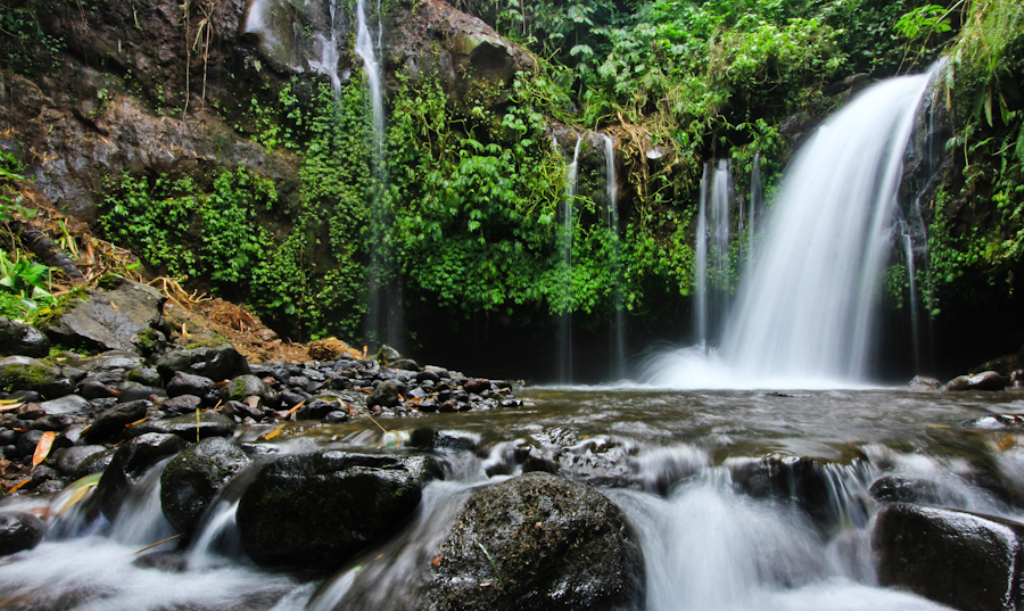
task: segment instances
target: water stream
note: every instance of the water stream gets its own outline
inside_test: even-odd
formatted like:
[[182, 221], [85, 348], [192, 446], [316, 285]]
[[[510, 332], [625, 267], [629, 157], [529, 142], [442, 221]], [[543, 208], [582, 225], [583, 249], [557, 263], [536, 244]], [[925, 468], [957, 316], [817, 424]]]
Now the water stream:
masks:
[[609, 135], [602, 134], [606, 164], [607, 198], [606, 223], [615, 239], [613, 253], [612, 270], [614, 286], [613, 299], [614, 312], [610, 332], [611, 362], [610, 379], [621, 380], [626, 378], [626, 333], [625, 312], [622, 294], [622, 265], [621, 246], [618, 240], [620, 236], [620, 228], [618, 202], [618, 186], [616, 174], [615, 143]]
[[572, 159], [567, 169], [566, 192], [561, 209], [561, 225], [560, 246], [564, 271], [564, 305], [559, 324], [559, 341], [558, 345], [559, 361], [559, 383], [571, 385], [573, 376], [572, 311], [572, 259], [574, 208], [577, 191], [579, 154], [583, 138], [583, 134], [578, 134]]
[[[81, 530], [45, 540], [38, 548], [0, 561], [0, 607], [15, 609], [133, 610], [192, 609], [201, 610], [260, 609], [280, 611], [400, 608], [423, 609], [422, 588], [431, 563], [465, 499], [477, 489], [522, 473], [525, 453], [547, 453], [565, 476], [592, 483], [623, 510], [636, 533], [646, 562], [647, 611], [848, 609], [862, 611], [944, 608], [911, 594], [877, 586], [869, 540], [877, 505], [867, 489], [882, 477], [899, 475], [929, 482], [940, 504], [1016, 519], [1022, 514], [980, 476], [993, 473], [1010, 487], [1024, 491], [1024, 448], [987, 424], [995, 414], [1024, 414], [1024, 393], [925, 393], [887, 389], [764, 394], [745, 391], [679, 392], [637, 388], [532, 389], [523, 394], [533, 405], [520, 410], [443, 415], [388, 423], [395, 430], [429, 426], [468, 441], [476, 451], [439, 450], [446, 478], [427, 485], [418, 513], [406, 526], [326, 579], [284, 575], [257, 569], [241, 554], [213, 553], [209, 542], [232, 528], [234, 493], [230, 484], [187, 552], [137, 551], [166, 534], [146, 504], [159, 493], [151, 473], [139, 486], [113, 528], [100, 517], [78, 520]], [[783, 466], [799, 457], [812, 461], [828, 492], [813, 509], [784, 492], [766, 496], [751, 487], [750, 472], [769, 459]], [[327, 426], [312, 422], [285, 430], [276, 450], [283, 452], [320, 446], [367, 450], [379, 445], [381, 433], [368, 423]], [[8, 500], [5, 508], [46, 507], [43, 500]], [[87, 501], [71, 511], [90, 515]], [[53, 499], [53, 515], [63, 499]]]

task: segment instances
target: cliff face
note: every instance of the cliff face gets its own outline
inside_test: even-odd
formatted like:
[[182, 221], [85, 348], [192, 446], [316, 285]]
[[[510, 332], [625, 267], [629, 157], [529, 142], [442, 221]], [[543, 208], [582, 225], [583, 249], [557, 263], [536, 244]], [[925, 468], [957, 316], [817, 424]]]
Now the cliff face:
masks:
[[[6, 148], [20, 152], [37, 184], [56, 206], [87, 222], [96, 221], [96, 200], [105, 177], [122, 171], [153, 176], [165, 173], [198, 176], [244, 167], [281, 185], [297, 179], [301, 160], [290, 151], [267, 149], [249, 139], [256, 130], [252, 109], [255, 100], [272, 103], [292, 77], [346, 81], [363, 65], [353, 50], [355, 35], [355, 6], [332, 10], [334, 2], [314, 2], [207, 0], [184, 3], [161, 1], [143, 4], [117, 0], [86, 8], [61, 0], [45, 0], [33, 4], [47, 33], [67, 46], [50, 72], [20, 75], [6, 70], [0, 80], [0, 121], [5, 131]], [[489, 26], [436, 0], [394, 6], [384, 18], [383, 49], [386, 86], [394, 86], [396, 72], [407, 73], [413, 82], [426, 75], [437, 77], [456, 104], [473, 94], [488, 91], [499, 102], [517, 70], [528, 69], [533, 61], [525, 51], [503, 40]]]

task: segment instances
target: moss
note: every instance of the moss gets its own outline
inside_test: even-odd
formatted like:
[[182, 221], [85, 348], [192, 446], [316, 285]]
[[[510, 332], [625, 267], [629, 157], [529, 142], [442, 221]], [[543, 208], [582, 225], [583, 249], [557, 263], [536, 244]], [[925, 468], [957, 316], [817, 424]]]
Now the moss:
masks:
[[44, 385], [55, 381], [57, 377], [52, 370], [45, 366], [17, 363], [13, 363], [0, 370], [0, 389], [9, 392], [17, 390], [36, 390]]
[[214, 348], [222, 346], [226, 344], [230, 345], [232, 343], [225, 338], [218, 336], [217, 337], [201, 339], [187, 344], [185, 349], [210, 348]]

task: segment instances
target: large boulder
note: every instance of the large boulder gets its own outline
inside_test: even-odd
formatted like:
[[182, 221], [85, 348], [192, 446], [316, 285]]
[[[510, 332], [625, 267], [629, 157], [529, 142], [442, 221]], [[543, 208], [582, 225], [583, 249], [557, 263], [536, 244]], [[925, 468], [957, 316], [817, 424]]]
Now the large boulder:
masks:
[[169, 380], [178, 372], [205, 377], [217, 381], [228, 380], [251, 372], [245, 357], [229, 344], [219, 344], [221, 345], [197, 347], [175, 350], [167, 353], [157, 361], [157, 368], [160, 374], [165, 380]]
[[467, 501], [453, 530], [442, 545], [428, 592], [431, 608], [444, 611], [466, 610], [517, 611], [523, 609], [568, 610], [585, 609], [592, 611], [642, 608], [645, 592], [642, 552], [621, 510], [593, 488], [548, 473], [529, 473], [481, 490]]
[[946, 391], [1001, 391], [1007, 386], [1008, 380], [995, 371], [987, 371], [975, 374], [959, 376], [948, 382], [945, 386]]
[[41, 358], [48, 356], [50, 348], [50, 342], [39, 330], [32, 326], [16, 322], [4, 317], [0, 317], [0, 356], [19, 355]]
[[171, 460], [164, 469], [161, 476], [161, 502], [164, 515], [175, 528], [187, 536], [191, 536], [198, 527], [205, 512], [220, 490], [243, 469], [251, 464], [252, 459], [236, 445], [221, 437], [210, 437], [192, 446]]
[[336, 569], [364, 547], [394, 530], [410, 517], [419, 504], [423, 485], [429, 480], [440, 476], [440, 469], [431, 457], [382, 454], [360, 454], [337, 451], [286, 456], [261, 468], [241, 498], [237, 513], [238, 528], [245, 551], [257, 564], [329, 571]]
[[46, 330], [53, 342], [66, 346], [82, 347], [95, 350], [120, 350], [135, 354], [148, 353], [148, 339], [153, 332], [167, 333], [168, 329], [162, 315], [162, 308], [167, 297], [152, 287], [120, 278], [115, 278], [107, 284], [107, 289], [88, 289], [88, 298], [61, 316]]
[[171, 457], [184, 449], [187, 445], [185, 441], [176, 435], [149, 433], [125, 442], [115, 452], [108, 467], [104, 471], [96, 489], [96, 497], [101, 511], [111, 522], [115, 519], [128, 490], [141, 479], [149, 469], [161, 460]]
[[1020, 608], [1022, 597], [1021, 571], [1024, 567], [1024, 525], [1004, 519], [959, 511], [899, 503], [886, 506], [878, 515], [871, 543], [877, 554], [878, 579], [881, 585], [906, 588], [929, 599], [963, 611], [1010, 611]]

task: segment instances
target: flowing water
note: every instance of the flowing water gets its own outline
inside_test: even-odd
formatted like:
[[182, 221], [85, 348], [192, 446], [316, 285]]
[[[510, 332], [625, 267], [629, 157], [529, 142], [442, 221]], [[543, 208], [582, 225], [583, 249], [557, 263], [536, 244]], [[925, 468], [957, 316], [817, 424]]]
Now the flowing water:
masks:
[[[1024, 442], [992, 426], [994, 414], [1024, 414], [1024, 393], [926, 393], [887, 389], [783, 393], [736, 391], [684, 392], [625, 386], [621, 388], [532, 389], [521, 393], [531, 404], [523, 409], [448, 415], [387, 423], [394, 430], [429, 426], [466, 441], [475, 451], [440, 450], [446, 479], [428, 484], [418, 513], [404, 528], [324, 580], [258, 570], [235, 546], [210, 543], [234, 530], [233, 509], [248, 472], [243, 472], [212, 506], [189, 550], [136, 552], [166, 535], [163, 519], [151, 511], [159, 467], [140, 483], [114, 526], [89, 511], [87, 501], [51, 521], [51, 535], [37, 549], [0, 560], [0, 607], [13, 609], [138, 610], [186, 609], [205, 610], [249, 609], [302, 610], [417, 608], [430, 564], [465, 500], [476, 489], [522, 473], [524, 452], [554, 460], [564, 475], [594, 484], [624, 511], [639, 540], [645, 560], [648, 611], [841, 609], [871, 611], [944, 608], [919, 597], [877, 586], [869, 542], [876, 505], [867, 489], [880, 477], [895, 475], [929, 481], [944, 505], [1014, 518], [1021, 514], [982, 474], [1000, 478], [1010, 490], [1024, 490]], [[791, 465], [799, 457], [812, 461], [829, 494], [815, 509], [784, 492], [767, 496], [750, 487], [750, 470], [764, 464]], [[370, 423], [328, 426], [310, 422], [284, 430], [281, 442], [264, 442], [279, 453], [323, 447], [373, 448], [382, 438]], [[49, 501], [11, 499], [4, 508], [42, 511]], [[52, 517], [67, 500], [66, 495], [52, 500]], [[77, 530], [57, 529], [58, 521], [78, 524]]]
[[572, 255], [574, 208], [577, 191], [579, 154], [583, 138], [583, 134], [578, 134], [572, 159], [567, 169], [566, 191], [561, 211], [561, 224], [560, 246], [562, 253], [562, 262], [564, 270], [564, 306], [559, 323], [559, 382], [563, 384], [571, 384], [573, 375], [572, 316]]
[[619, 240], [620, 230], [618, 202], [618, 187], [616, 174], [615, 143], [609, 135], [602, 134], [606, 164], [607, 198], [607, 225], [615, 238], [613, 253], [612, 272], [614, 279], [613, 303], [614, 313], [610, 330], [611, 360], [610, 379], [621, 380], [626, 378], [626, 343], [625, 312], [622, 294], [622, 263], [621, 248]]
[[698, 345], [707, 349], [719, 340], [721, 333], [721, 326], [729, 308], [729, 284], [730, 280], [729, 247], [731, 238], [730, 217], [730, 205], [732, 198], [732, 182], [728, 160], [722, 159], [712, 168], [712, 163], [706, 163], [701, 184], [695, 250], [695, 270], [696, 304], [695, 334]]
[[914, 125], [916, 112], [934, 73], [886, 80], [863, 92], [819, 128], [799, 152], [785, 174], [762, 238], [740, 285], [739, 295], [726, 323], [720, 353], [704, 358], [699, 352], [682, 350], [665, 355], [648, 370], [647, 381], [659, 385], [686, 388], [730, 387], [777, 388], [831, 388], [863, 385], [874, 338], [874, 316], [881, 275], [893, 242], [894, 212], [903, 165], [903, 154]]

